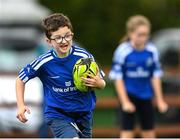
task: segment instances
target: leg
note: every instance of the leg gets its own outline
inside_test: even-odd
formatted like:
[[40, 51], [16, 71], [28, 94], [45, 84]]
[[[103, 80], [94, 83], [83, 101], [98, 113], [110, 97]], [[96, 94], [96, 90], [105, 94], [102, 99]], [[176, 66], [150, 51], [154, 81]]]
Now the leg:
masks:
[[133, 138], [134, 136], [134, 131], [133, 131], [135, 123], [135, 113], [129, 113], [122, 111], [122, 117], [121, 115], [122, 119], [122, 131], [120, 133], [120, 137], [123, 138]]
[[49, 132], [49, 128], [47, 124], [46, 124], [44, 120], [43, 121], [43, 122], [40, 127], [38, 131], [38, 134], [39, 138], [48, 138], [49, 134], [48, 136]]
[[124, 131], [126, 130], [120, 132], [120, 138], [133, 138], [134, 137], [134, 133], [133, 130], [129, 131]]
[[155, 131], [153, 130], [143, 130], [141, 134], [142, 138], [155, 138]]
[[82, 138], [92, 138], [92, 122], [93, 124], [92, 120], [93, 121], [92, 119], [88, 120], [84, 120], [79, 123], [77, 123], [78, 126], [81, 132], [80, 132], [79, 136]]
[[56, 139], [57, 138], [79, 138], [78, 132], [75, 127], [72, 126], [71, 123], [63, 119], [61, 119], [55, 118], [57, 119], [52, 119], [48, 121], [48, 125], [49, 125]]
[[144, 138], [155, 138], [154, 123], [154, 113], [153, 106], [151, 100], [142, 100], [139, 104], [139, 108], [137, 112], [139, 117], [140, 122], [142, 130], [141, 136]]

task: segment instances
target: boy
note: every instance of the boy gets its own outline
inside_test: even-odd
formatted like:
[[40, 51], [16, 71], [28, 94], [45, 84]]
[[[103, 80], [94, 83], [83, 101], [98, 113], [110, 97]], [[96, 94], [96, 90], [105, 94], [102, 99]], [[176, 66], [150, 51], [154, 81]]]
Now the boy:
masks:
[[[93, 56], [88, 52], [85, 49], [72, 45], [73, 33], [73, 29], [70, 21], [68, 17], [60, 13], [56, 13], [51, 15], [44, 19], [42, 24], [46, 35], [46, 41], [53, 49], [33, 61], [20, 71], [18, 77], [16, 81], [16, 88], [17, 102], [18, 110], [17, 117], [21, 122], [25, 123], [27, 120], [24, 114], [25, 112], [30, 113], [30, 111], [24, 102], [24, 97], [25, 83], [31, 79], [35, 77], [39, 77], [43, 85], [44, 93], [45, 107], [45, 111], [44, 113], [46, 122], [51, 128], [53, 133], [56, 138], [72, 138], [85, 137], [89, 138], [92, 137], [92, 120], [93, 110], [95, 106], [96, 99], [94, 91], [90, 91], [86, 93], [82, 93], [76, 89], [73, 82], [72, 73], [74, 65], [79, 58], [93, 58]], [[90, 87], [102, 89], [105, 87], [105, 82], [103, 79], [104, 74], [101, 70], [97, 76], [89, 78], [82, 78], [86, 85]]]

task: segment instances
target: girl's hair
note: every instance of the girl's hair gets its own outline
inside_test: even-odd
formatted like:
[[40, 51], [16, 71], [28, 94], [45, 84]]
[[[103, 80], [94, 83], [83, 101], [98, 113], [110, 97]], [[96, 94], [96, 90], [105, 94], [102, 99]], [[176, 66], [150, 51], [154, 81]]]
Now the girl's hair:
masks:
[[129, 39], [129, 38], [128, 34], [134, 31], [135, 31], [136, 28], [142, 25], [144, 25], [148, 27], [150, 30], [151, 28], [151, 24], [149, 20], [144, 16], [140, 15], [136, 15], [131, 17], [127, 20], [126, 25], [126, 33], [124, 37], [119, 41], [122, 42], [130, 40]]

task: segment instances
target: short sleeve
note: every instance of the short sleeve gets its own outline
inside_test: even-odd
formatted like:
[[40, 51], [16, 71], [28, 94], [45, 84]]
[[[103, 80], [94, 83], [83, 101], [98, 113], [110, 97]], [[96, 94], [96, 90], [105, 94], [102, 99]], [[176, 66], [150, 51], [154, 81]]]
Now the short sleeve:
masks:
[[157, 49], [155, 48], [153, 52], [153, 77], [161, 77], [163, 74], [163, 72], [161, 68], [161, 64], [159, 60], [159, 55]]
[[35, 60], [31, 63], [27, 65], [27, 66], [22, 69], [21, 70], [18, 75], [19, 78], [25, 83], [29, 81], [31, 79], [37, 77], [38, 73], [38, 70], [34, 69], [35, 65], [37, 65], [39, 61], [37, 59]]
[[114, 53], [113, 58], [112, 64], [109, 74], [109, 79], [112, 80], [122, 79], [122, 74], [123, 76], [122, 71], [122, 57], [120, 52], [118, 48]]
[[32, 69], [30, 65], [28, 65], [20, 71], [18, 76], [19, 76], [20, 79], [25, 83], [29, 81], [31, 79], [37, 76], [37, 72], [36, 71]]

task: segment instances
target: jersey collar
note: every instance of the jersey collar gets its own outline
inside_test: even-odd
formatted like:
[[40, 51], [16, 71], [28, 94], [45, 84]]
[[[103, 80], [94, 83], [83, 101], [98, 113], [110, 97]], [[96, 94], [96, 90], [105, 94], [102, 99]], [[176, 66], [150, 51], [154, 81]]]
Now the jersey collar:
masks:
[[56, 51], [53, 49], [52, 50], [52, 55], [56, 58], [63, 61], [66, 60], [68, 60], [73, 54], [74, 48], [73, 45], [70, 49], [70, 53], [65, 57], [62, 57], [62, 58], [58, 56]]
[[[61, 58], [57, 54], [57, 52], [53, 49], [52, 48], [53, 55], [58, 58]], [[62, 58], [66, 58], [67, 57], [72, 53], [73, 49], [72, 47], [74, 46], [72, 46], [70, 49], [69, 54], [67, 56], [63, 57]]]

